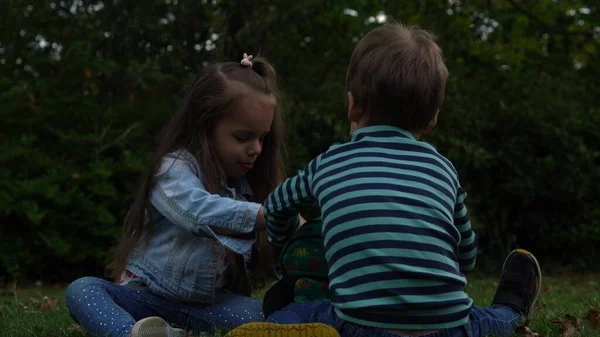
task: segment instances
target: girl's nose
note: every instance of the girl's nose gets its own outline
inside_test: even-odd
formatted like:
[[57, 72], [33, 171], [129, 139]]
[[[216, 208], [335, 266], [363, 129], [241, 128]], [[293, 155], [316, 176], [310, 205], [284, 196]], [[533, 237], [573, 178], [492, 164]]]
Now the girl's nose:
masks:
[[252, 142], [248, 150], [248, 155], [251, 156], [259, 156], [262, 150], [262, 140], [258, 139], [257, 140]]

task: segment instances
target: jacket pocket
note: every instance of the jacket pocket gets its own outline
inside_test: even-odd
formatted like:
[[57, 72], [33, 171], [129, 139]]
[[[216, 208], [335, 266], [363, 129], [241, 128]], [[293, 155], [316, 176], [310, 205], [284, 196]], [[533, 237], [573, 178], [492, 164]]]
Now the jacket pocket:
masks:
[[[181, 258], [178, 265], [182, 266], [181, 276], [179, 287], [190, 292], [191, 297], [198, 299], [214, 298], [216, 270], [216, 256], [220, 256], [220, 251], [221, 247], [215, 247], [216, 240], [208, 237], [199, 237], [191, 234], [187, 242], [186, 253]], [[181, 233], [185, 235], [190, 235], [187, 233]]]

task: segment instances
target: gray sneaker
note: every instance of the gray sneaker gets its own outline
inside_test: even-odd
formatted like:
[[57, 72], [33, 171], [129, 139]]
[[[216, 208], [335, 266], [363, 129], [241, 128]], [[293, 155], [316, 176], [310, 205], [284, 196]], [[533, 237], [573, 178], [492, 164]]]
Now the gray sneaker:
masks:
[[184, 337], [185, 335], [184, 330], [176, 328], [171, 327], [165, 320], [159, 317], [155, 316], [151, 317], [145, 318], [136, 322], [132, 329], [131, 333], [131, 337]]

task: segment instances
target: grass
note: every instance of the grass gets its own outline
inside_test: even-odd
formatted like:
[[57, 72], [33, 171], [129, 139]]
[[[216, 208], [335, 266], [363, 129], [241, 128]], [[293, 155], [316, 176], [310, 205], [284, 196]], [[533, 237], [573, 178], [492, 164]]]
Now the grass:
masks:
[[[538, 301], [538, 308], [531, 318], [529, 328], [541, 336], [567, 336], [600, 337], [600, 328], [592, 326], [585, 317], [592, 307], [600, 310], [600, 275], [565, 275], [544, 278], [543, 290]], [[0, 336], [5, 337], [81, 337], [86, 336], [72, 320], [64, 306], [64, 288], [56, 286], [52, 287], [38, 286], [22, 289], [14, 285], [0, 289]], [[483, 276], [475, 276], [470, 278], [467, 291], [474, 300], [477, 305], [489, 306], [497, 284], [497, 279]], [[524, 336], [533, 337], [522, 332], [515, 336]]]

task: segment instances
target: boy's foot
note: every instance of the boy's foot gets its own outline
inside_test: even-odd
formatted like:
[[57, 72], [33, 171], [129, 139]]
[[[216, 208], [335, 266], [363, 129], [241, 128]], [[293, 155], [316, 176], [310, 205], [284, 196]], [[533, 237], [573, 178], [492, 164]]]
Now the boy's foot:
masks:
[[320, 323], [292, 324], [283, 324], [260, 322], [253, 323], [247, 323], [231, 331], [224, 336], [227, 337], [309, 337], [340, 337], [339, 333], [332, 327], [328, 325]]
[[540, 266], [534, 255], [527, 251], [522, 249], [516, 249], [509, 254], [506, 259], [503, 266], [501, 278], [496, 293], [492, 302], [492, 305], [500, 304], [510, 307], [526, 317], [530, 314], [540, 292], [542, 279]]
[[166, 321], [159, 317], [151, 317], [145, 318], [136, 322], [132, 329], [131, 333], [131, 337], [184, 337], [184, 330], [176, 328], [171, 327]]

